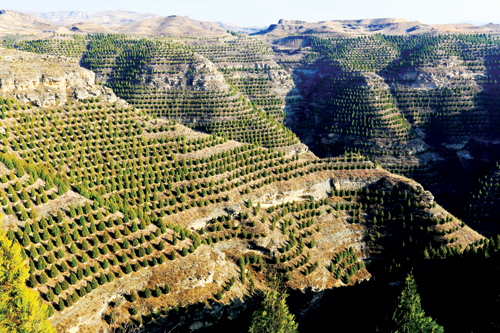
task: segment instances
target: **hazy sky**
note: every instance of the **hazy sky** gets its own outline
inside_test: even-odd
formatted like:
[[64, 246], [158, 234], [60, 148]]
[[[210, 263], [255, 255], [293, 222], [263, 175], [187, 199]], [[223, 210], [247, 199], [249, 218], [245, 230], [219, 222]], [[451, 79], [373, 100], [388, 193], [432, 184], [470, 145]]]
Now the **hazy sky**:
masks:
[[79, 1], [57, 0], [17, 0], [12, 2], [4, 9], [43, 11], [43, 12], [64, 10], [77, 11], [94, 11], [124, 9], [140, 12], [145, 12], [157, 14], [164, 16], [173, 15], [185, 15], [198, 20], [232, 22], [242, 26], [266, 26], [276, 22], [281, 18], [311, 21], [391, 17], [404, 18], [408, 20], [418, 20], [424, 23], [453, 23], [466, 21], [489, 22], [500, 22], [500, 0], [400, 0], [249, 0], [245, 1], [237, 0], [107, 0], [89, 0]]

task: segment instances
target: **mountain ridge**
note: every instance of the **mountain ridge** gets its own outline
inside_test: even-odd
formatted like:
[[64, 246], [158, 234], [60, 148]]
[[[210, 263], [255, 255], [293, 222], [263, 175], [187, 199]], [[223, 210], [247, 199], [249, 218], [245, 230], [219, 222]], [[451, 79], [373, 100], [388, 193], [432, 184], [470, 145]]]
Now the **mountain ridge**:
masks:
[[405, 35], [433, 34], [450, 32], [459, 33], [497, 33], [498, 30], [484, 26], [475, 26], [468, 23], [452, 24], [425, 24], [419, 21], [410, 21], [400, 18], [365, 18], [367, 19], [349, 20], [331, 20], [314, 22], [310, 22], [299, 20], [293, 20], [281, 19], [275, 24], [271, 24], [268, 28], [254, 34], [261, 35], [278, 36], [294, 34], [311, 34], [322, 33], [345, 34], [368, 35], [376, 34]]

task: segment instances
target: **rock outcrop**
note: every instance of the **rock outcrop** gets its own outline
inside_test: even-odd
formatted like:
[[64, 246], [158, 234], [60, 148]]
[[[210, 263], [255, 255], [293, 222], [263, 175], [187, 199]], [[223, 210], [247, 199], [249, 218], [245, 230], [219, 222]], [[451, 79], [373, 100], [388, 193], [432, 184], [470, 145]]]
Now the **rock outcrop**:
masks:
[[[191, 64], [169, 65], [164, 65], [158, 64], [154, 65], [150, 65], [148, 69], [157, 72], [166, 72], [165, 74], [159, 75], [151, 75], [147, 74], [143, 75], [144, 80], [147, 86], [158, 88], [160, 90], [167, 90], [176, 89], [202, 91], [228, 91], [230, 87], [226, 82], [224, 76], [219, 72], [214, 64], [202, 56], [197, 55], [197, 61]], [[174, 74], [167, 73], [173, 69], [178, 73]]]
[[39, 107], [51, 107], [62, 104], [72, 100], [83, 100], [92, 98], [112, 103], [119, 100], [111, 89], [95, 84], [95, 74], [91, 71], [80, 67], [76, 59], [57, 56], [35, 54], [0, 48], [0, 94], [9, 97], [14, 97], [19, 103]]
[[463, 66], [462, 61], [460, 61], [455, 57], [450, 57], [450, 59], [443, 59], [440, 64], [441, 66], [435, 68], [433, 67], [426, 67], [413, 69], [405, 73], [399, 75], [401, 79], [406, 80], [411, 87], [421, 89], [436, 89], [449, 87], [457, 82], [466, 82], [471, 86], [477, 89], [478, 85], [475, 81], [476, 77], [484, 76], [484, 73], [474, 73]]

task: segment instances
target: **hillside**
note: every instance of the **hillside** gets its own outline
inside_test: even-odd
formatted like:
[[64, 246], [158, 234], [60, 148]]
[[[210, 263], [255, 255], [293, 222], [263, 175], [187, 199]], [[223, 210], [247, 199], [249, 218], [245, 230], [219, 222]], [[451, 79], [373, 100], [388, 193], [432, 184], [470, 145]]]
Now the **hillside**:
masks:
[[21, 33], [22, 34], [39, 33], [45, 29], [53, 29], [55, 28], [54, 24], [48, 21], [33, 15], [26, 14], [18, 12], [7, 10], [0, 10], [0, 35]]
[[84, 22], [76, 22], [78, 23], [71, 24], [66, 26], [67, 29], [72, 32], [83, 33], [100, 33], [104, 34], [117, 33], [117, 32], [106, 27], [100, 25], [96, 23]]
[[[312, 36], [232, 36], [219, 27], [183, 17], [150, 18], [125, 26], [137, 36], [114, 34], [56, 36], [40, 39], [4, 39], [0, 55], [0, 100], [2, 128], [0, 146], [0, 193], [8, 236], [23, 246], [32, 277], [27, 281], [55, 311], [50, 320], [59, 332], [94, 332], [106, 329], [112, 322], [145, 324], [148, 333], [162, 330], [241, 331], [264, 291], [266, 275], [274, 272], [283, 279], [299, 321], [326, 323], [333, 307], [341, 318], [358, 316], [357, 305], [378, 320], [361, 323], [362, 330], [373, 331], [385, 317], [397, 285], [413, 267], [428, 281], [441, 286], [448, 296], [460, 286], [460, 296], [471, 300], [473, 288], [462, 288], [469, 275], [463, 273], [463, 266], [493, 273], [500, 243], [495, 215], [497, 203], [498, 110], [499, 38], [495, 35], [467, 34], [349, 36], [330, 34], [336, 24], [325, 24], [326, 32]], [[452, 327], [475, 328], [474, 318], [453, 325], [456, 313], [488, 308], [484, 302], [450, 302], [437, 292], [428, 299], [451, 310], [437, 313]], [[400, 19], [341, 21], [366, 27], [414, 24]], [[439, 268], [456, 264], [448, 277], [461, 283], [445, 287]], [[496, 316], [482, 315], [489, 330], [497, 324]], [[281, 20], [283, 26], [308, 26], [306, 22]], [[494, 275], [486, 275], [483, 287], [494, 286]], [[93, 25], [88, 30], [119, 28]], [[90, 23], [75, 24], [83, 30]]]
[[459, 35], [428, 37], [400, 37], [383, 35], [363, 38], [299, 37], [276, 38], [272, 41], [277, 63], [283, 64], [291, 72], [302, 99], [300, 103], [291, 103], [288, 123], [296, 134], [319, 156], [334, 156], [347, 150], [367, 154], [393, 172], [404, 174], [424, 183], [441, 202], [458, 214], [462, 209], [455, 199], [456, 195], [465, 191], [471, 176], [483, 172], [497, 161], [498, 119], [498, 81], [493, 78], [498, 76], [499, 39], [493, 35], [483, 39], [482, 35]]
[[500, 31], [500, 24], [489, 23], [489, 24], [483, 26], [483, 27], [496, 31]]

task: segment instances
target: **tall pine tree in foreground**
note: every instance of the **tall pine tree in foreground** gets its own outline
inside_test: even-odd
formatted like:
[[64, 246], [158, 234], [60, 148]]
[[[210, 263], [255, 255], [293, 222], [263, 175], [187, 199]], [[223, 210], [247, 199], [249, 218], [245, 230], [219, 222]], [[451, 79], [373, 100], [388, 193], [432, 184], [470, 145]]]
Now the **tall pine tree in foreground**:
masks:
[[414, 276], [411, 272], [407, 277], [405, 282], [405, 286], [398, 300], [397, 307], [392, 317], [394, 327], [393, 332], [396, 333], [440, 333], [444, 332], [444, 328], [436, 323], [431, 317], [425, 315], [425, 312], [422, 308], [420, 301], [420, 296], [417, 291], [417, 287]]
[[25, 332], [50, 333], [56, 333], [46, 318], [50, 315], [47, 305], [43, 304], [37, 291], [27, 288], [25, 282], [29, 275], [29, 267], [25, 264], [21, 254], [22, 248], [16, 243], [12, 243], [6, 235], [5, 231], [0, 228], [0, 332], [11, 333]]
[[291, 333], [298, 332], [297, 330], [298, 324], [294, 322], [295, 316], [289, 312], [288, 307], [286, 304], [286, 297], [288, 296], [285, 292], [281, 290], [281, 282], [279, 278], [274, 275], [268, 276], [268, 283], [269, 289], [265, 293], [265, 298], [258, 309], [252, 314], [252, 323], [249, 329], [249, 333]]

